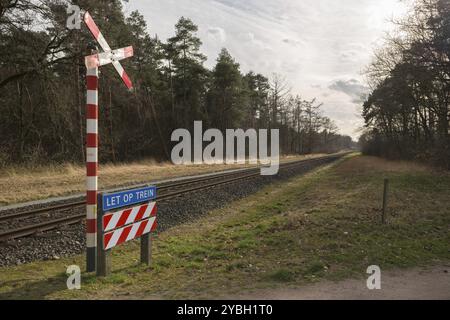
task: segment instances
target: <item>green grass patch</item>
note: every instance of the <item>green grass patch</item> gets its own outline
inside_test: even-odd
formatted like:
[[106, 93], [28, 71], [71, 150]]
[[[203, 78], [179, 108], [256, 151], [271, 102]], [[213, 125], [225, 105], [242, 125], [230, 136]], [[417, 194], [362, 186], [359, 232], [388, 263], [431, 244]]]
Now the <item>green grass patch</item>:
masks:
[[295, 279], [295, 275], [292, 271], [285, 269], [279, 269], [269, 274], [269, 279], [279, 282], [289, 282], [294, 280]]

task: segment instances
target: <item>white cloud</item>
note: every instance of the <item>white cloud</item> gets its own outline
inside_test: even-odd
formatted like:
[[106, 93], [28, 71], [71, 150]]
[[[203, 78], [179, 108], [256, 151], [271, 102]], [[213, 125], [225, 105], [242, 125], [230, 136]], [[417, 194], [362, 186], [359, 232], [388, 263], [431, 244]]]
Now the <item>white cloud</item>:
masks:
[[285, 75], [292, 86], [294, 93], [298, 93], [305, 98], [318, 97], [324, 104], [324, 113], [334, 119], [342, 132], [357, 138], [357, 128], [362, 125], [362, 120], [358, 113], [358, 106], [356, 97], [329, 87], [336, 81], [347, 81], [353, 79], [362, 85], [361, 71], [370, 62], [374, 46], [388, 29], [387, 19], [404, 12], [404, 5], [394, 0], [270, 0], [132, 0], [126, 7], [127, 12], [138, 9], [145, 17], [149, 25], [151, 34], [157, 33], [162, 40], [172, 36], [174, 32], [174, 25], [181, 16], [190, 17], [199, 27], [199, 36], [203, 42], [202, 51], [208, 56], [207, 67], [213, 67], [220, 49], [225, 46], [240, 64], [243, 72], [251, 70], [262, 73], [268, 76], [275, 72]]
[[216, 41], [221, 44], [224, 44], [226, 41], [226, 34], [225, 30], [219, 27], [211, 27], [209, 28], [208, 29], [208, 35], [210, 40]]
[[352, 102], [359, 104], [363, 103], [367, 96], [369, 92], [369, 88], [361, 83], [355, 79], [351, 79], [347, 80], [336, 80], [331, 83], [328, 88], [335, 91], [342, 92], [346, 94], [352, 98]]

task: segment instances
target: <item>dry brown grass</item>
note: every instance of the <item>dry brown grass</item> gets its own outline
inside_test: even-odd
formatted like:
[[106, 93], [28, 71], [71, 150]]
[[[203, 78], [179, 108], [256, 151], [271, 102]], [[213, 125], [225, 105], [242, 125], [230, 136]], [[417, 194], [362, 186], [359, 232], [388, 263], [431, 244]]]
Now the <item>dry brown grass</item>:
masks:
[[[73, 194], [82, 193], [85, 189], [85, 170], [84, 166], [69, 164], [63, 164], [65, 165], [40, 167], [31, 169], [16, 167], [4, 168], [0, 170], [0, 205], [4, 205]], [[163, 179], [180, 176], [192, 175], [244, 167], [250, 165], [224, 165], [174, 165], [168, 162], [160, 163], [150, 160], [124, 164], [112, 164], [100, 165], [99, 182], [99, 189], [105, 189], [112, 188], [124, 185], [129, 185], [143, 183]], [[314, 157], [322, 156], [322, 154], [299, 156], [285, 156], [282, 160], [304, 159]]]

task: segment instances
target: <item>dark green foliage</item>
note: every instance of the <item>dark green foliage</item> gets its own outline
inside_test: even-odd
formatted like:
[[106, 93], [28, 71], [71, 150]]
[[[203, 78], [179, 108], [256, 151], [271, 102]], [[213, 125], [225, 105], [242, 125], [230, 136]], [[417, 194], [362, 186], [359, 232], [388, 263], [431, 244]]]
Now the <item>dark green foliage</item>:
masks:
[[377, 54], [377, 57], [368, 70], [369, 77], [373, 82], [375, 88], [363, 106], [363, 115], [367, 129], [360, 142], [365, 153], [390, 157], [414, 158], [450, 168], [450, 2], [446, 0], [416, 0], [407, 18], [398, 23], [402, 35], [390, 38], [385, 48]]
[[[112, 48], [119, 48], [130, 45], [134, 46], [134, 57], [122, 62], [134, 85], [134, 92], [127, 91], [111, 65], [100, 68], [99, 103], [100, 161], [124, 161], [148, 157], [168, 160], [172, 144], [169, 137], [175, 128], [192, 128], [194, 120], [203, 120], [205, 131], [208, 127], [225, 128], [280, 128], [283, 152], [294, 152], [333, 151], [350, 146], [351, 138], [336, 135], [329, 119], [321, 116], [316, 108], [308, 119], [308, 102], [291, 97], [278, 76], [272, 83], [264, 75], [249, 73], [243, 76], [238, 64], [225, 48], [220, 54], [212, 71], [204, 67], [205, 57], [201, 52], [201, 41], [197, 36], [197, 27], [190, 19], [182, 17], [175, 26], [175, 35], [165, 42], [149, 35], [147, 25], [142, 15], [135, 11], [125, 18], [120, 1], [90, 1], [80, 0], [73, 3], [90, 12]], [[63, 0], [19, 1], [5, 0], [0, 4], [0, 165], [12, 163], [83, 162], [85, 139], [85, 75], [84, 56], [92, 53], [88, 47], [95, 42], [85, 26], [80, 30], [66, 29], [66, 8], [70, 1]]]

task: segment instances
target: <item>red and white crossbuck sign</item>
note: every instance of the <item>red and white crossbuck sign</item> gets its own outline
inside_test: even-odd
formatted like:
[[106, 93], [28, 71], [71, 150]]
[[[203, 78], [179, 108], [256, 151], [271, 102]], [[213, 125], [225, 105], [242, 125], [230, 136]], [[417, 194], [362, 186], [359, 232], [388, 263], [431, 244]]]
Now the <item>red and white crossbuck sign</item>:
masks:
[[[130, 47], [114, 50], [112, 50], [108, 44], [97, 26], [88, 11], [84, 16], [84, 21], [93, 36], [105, 52], [101, 53], [103, 60], [102, 64], [97, 63], [96, 68], [97, 67], [103, 65], [111, 63], [114, 67], [128, 89], [132, 89], [132, 84], [129, 78], [121, 64], [117, 61], [133, 56], [133, 49], [130, 45]], [[96, 63], [92, 61], [99, 60], [97, 54], [95, 55], [86, 57], [85, 60], [87, 68], [89, 69], [89, 66], [95, 65]]]
[[83, 20], [93, 36], [96, 40], [104, 52], [99, 52], [89, 56], [85, 57], [85, 63], [87, 70], [86, 76], [87, 88], [87, 97], [86, 116], [87, 120], [86, 127], [87, 132], [86, 139], [86, 171], [87, 175], [86, 182], [86, 230], [87, 258], [86, 263], [88, 272], [94, 271], [96, 262], [97, 230], [97, 214], [98, 172], [98, 74], [98, 67], [111, 63], [119, 74], [122, 80], [128, 89], [132, 89], [132, 83], [119, 61], [126, 58], [133, 56], [133, 49], [131, 46], [124, 48], [112, 50], [105, 39], [89, 13], [85, 12]]

